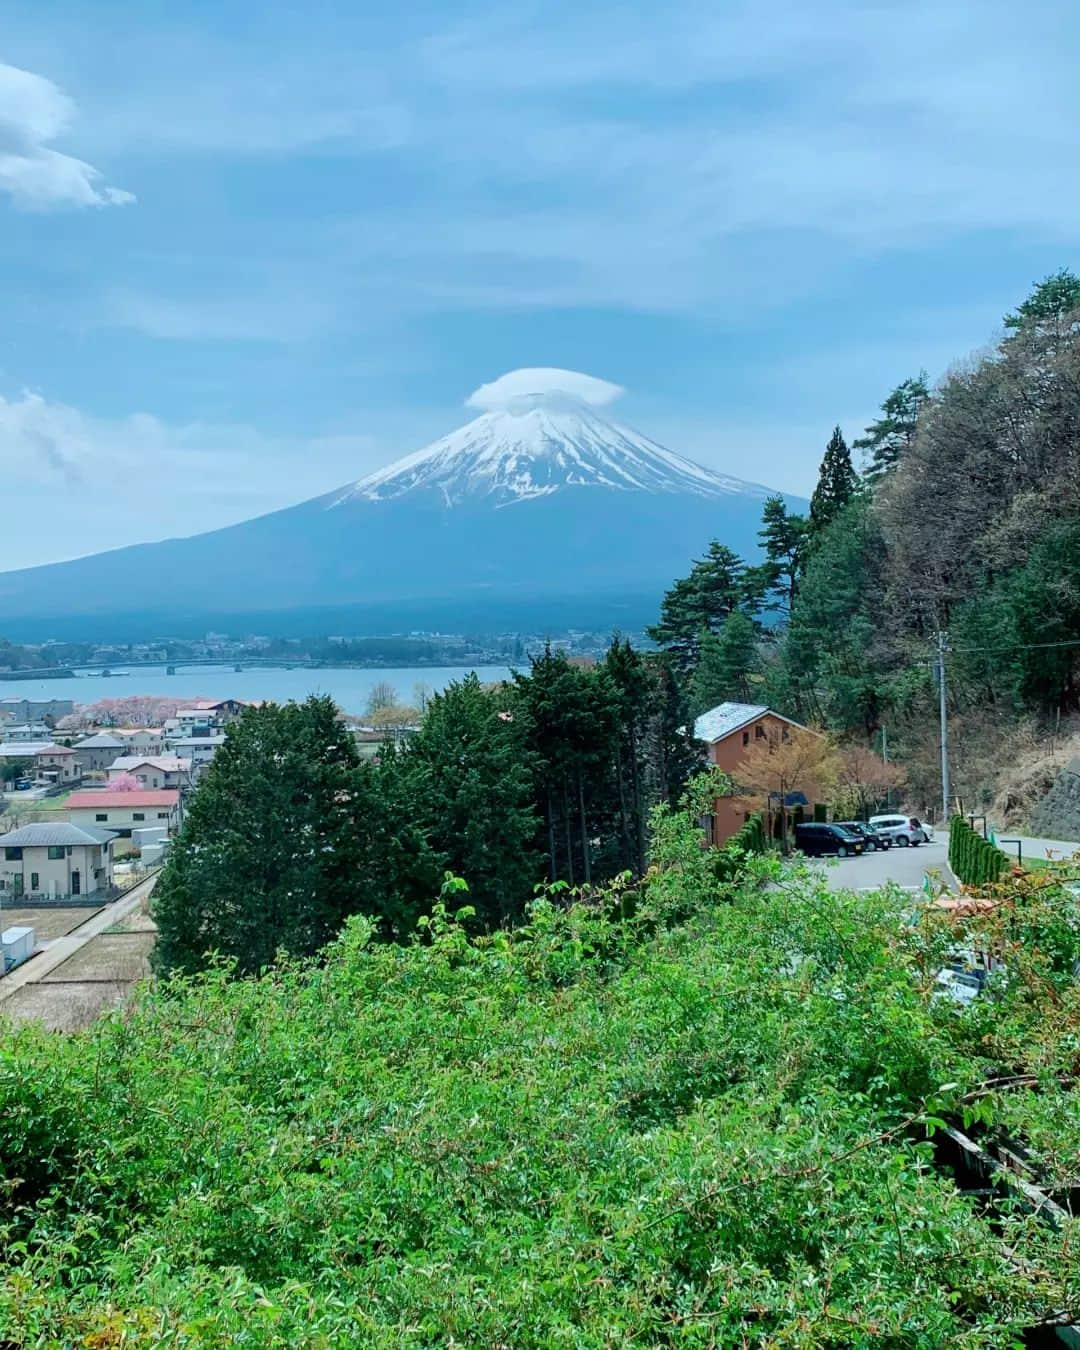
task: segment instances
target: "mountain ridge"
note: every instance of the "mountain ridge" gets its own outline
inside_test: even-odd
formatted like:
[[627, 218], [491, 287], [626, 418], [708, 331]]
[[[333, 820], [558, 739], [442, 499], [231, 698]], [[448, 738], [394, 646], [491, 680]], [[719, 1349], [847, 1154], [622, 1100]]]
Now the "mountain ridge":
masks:
[[[294, 615], [298, 633], [311, 636], [315, 612], [409, 613], [411, 628], [452, 624], [455, 610], [469, 611], [472, 631], [480, 631], [485, 608], [504, 617], [518, 604], [541, 614], [545, 600], [560, 614], [569, 602], [582, 621], [606, 627], [631, 595], [638, 612], [717, 537], [748, 558], [756, 557], [762, 503], [772, 490], [707, 469], [599, 413], [618, 387], [570, 372], [521, 370], [477, 391], [481, 416], [418, 452], [343, 487], [262, 516], [198, 535], [127, 546], [83, 558], [0, 574], [0, 611], [5, 629], [20, 619], [38, 625], [51, 614], [61, 635], [66, 620], [96, 616], [115, 624], [144, 614], [154, 636], [181, 622], [221, 627], [226, 615]], [[799, 511], [806, 502], [781, 493]]]

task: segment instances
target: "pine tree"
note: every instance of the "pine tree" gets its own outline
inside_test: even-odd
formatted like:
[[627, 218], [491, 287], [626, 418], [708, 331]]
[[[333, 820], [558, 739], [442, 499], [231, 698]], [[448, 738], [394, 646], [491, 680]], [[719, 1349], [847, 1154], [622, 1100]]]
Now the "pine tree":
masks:
[[1004, 326], [1014, 333], [1022, 328], [1030, 326], [1057, 331], [1063, 319], [1080, 311], [1080, 278], [1068, 269], [1061, 269], [1036, 285], [1028, 298], [1018, 306], [1017, 310], [1004, 316]]
[[695, 562], [688, 576], [676, 581], [663, 598], [659, 622], [648, 630], [648, 635], [668, 652], [680, 672], [687, 676], [697, 662], [701, 631], [717, 632], [729, 614], [737, 608], [755, 611], [761, 591], [756, 569], [747, 569], [745, 563], [729, 548], [714, 540], [703, 558]]
[[810, 529], [813, 535], [819, 536], [851, 499], [857, 487], [857, 478], [853, 468], [850, 453], [839, 426], [836, 426], [828, 443], [820, 469], [818, 482], [811, 499], [810, 510]]
[[868, 427], [863, 436], [853, 441], [853, 447], [866, 452], [864, 459], [864, 477], [873, 484], [893, 470], [910, 447], [915, 434], [920, 411], [929, 397], [926, 371], [916, 377], [905, 380], [890, 393], [881, 406], [882, 416]]
[[765, 592], [773, 596], [769, 608], [778, 609], [789, 616], [796, 601], [805, 559], [808, 525], [806, 517], [789, 511], [783, 497], [776, 495], [768, 498], [764, 504], [761, 529], [758, 536], [766, 556], [766, 562], [757, 569], [762, 575]]

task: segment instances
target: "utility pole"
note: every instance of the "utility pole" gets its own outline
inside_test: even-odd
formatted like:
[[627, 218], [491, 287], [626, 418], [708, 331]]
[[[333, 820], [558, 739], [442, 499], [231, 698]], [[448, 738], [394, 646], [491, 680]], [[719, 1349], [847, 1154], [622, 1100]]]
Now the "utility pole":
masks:
[[946, 687], [946, 653], [948, 649], [948, 634], [944, 631], [938, 631], [937, 638], [939, 693], [941, 780], [943, 814], [942, 825], [947, 824], [950, 817], [950, 784], [948, 754], [948, 733]]
[[884, 763], [889, 764], [887, 734], [887, 729], [885, 725], [882, 725], [882, 758]]

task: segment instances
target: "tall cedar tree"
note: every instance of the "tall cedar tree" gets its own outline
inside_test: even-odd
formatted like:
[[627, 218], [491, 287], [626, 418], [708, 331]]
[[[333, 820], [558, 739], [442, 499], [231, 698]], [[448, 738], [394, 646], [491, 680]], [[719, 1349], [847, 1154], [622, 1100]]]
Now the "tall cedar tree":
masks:
[[839, 426], [836, 426], [827, 445], [820, 469], [818, 482], [811, 499], [810, 508], [810, 529], [815, 539], [821, 534], [844, 508], [855, 492], [858, 480], [853, 467], [850, 453]]
[[337, 932], [346, 916], [362, 906], [357, 884], [361, 860], [353, 820], [358, 762], [354, 743], [330, 698], [311, 697], [305, 703], [248, 708], [228, 730], [227, 737], [190, 802], [184, 824], [156, 888], [152, 907], [159, 932], [153, 959], [158, 970], [195, 970], [205, 964], [207, 953], [215, 951], [234, 959], [241, 974], [267, 967], [280, 948], [294, 955], [312, 955]]
[[864, 476], [869, 482], [876, 483], [895, 468], [911, 446], [917, 428], [919, 413], [929, 397], [927, 375], [924, 370], [916, 377], [905, 380], [890, 393], [881, 406], [882, 416], [870, 425], [862, 436], [853, 442], [854, 448], [864, 451]]
[[532, 804], [532, 786], [517, 725], [503, 712], [494, 694], [482, 688], [474, 673], [431, 699], [421, 728], [401, 752], [406, 779], [413, 784], [412, 809], [417, 810], [427, 842], [448, 869], [468, 882], [470, 902], [481, 924], [489, 929], [521, 916], [542, 870], [536, 847], [540, 824]]
[[730, 613], [741, 608], [754, 614], [761, 602], [761, 581], [758, 569], [748, 569], [743, 561], [729, 548], [714, 540], [703, 558], [694, 563], [688, 576], [676, 581], [663, 598], [659, 622], [647, 630], [650, 638], [667, 651], [680, 675], [688, 676], [697, 663], [701, 633], [718, 631]]

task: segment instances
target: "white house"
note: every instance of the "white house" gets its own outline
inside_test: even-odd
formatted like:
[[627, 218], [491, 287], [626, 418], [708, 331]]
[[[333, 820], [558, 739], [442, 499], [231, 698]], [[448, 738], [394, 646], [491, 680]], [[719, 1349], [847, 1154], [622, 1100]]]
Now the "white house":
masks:
[[214, 756], [225, 741], [225, 734], [211, 734], [204, 736], [188, 736], [180, 735], [168, 738], [169, 751], [173, 754], [191, 761], [193, 770], [197, 772], [212, 760]]
[[125, 755], [117, 758], [108, 769], [108, 779], [113, 780], [127, 776], [133, 777], [142, 789], [179, 788], [190, 785], [192, 776], [192, 761], [173, 755], [148, 756], [134, 755]]
[[130, 755], [159, 756], [165, 749], [162, 728], [111, 728], [110, 734], [124, 741], [127, 748], [121, 753]]
[[65, 805], [72, 824], [86, 827], [112, 830], [129, 837], [133, 828], [148, 825], [165, 826], [171, 833], [179, 828], [181, 817], [180, 792], [175, 789], [117, 791], [106, 788], [82, 790], [72, 793]]
[[0, 836], [0, 900], [7, 903], [44, 898], [68, 899], [107, 890], [113, 883], [111, 842], [116, 837], [111, 830], [65, 822], [30, 824]]

